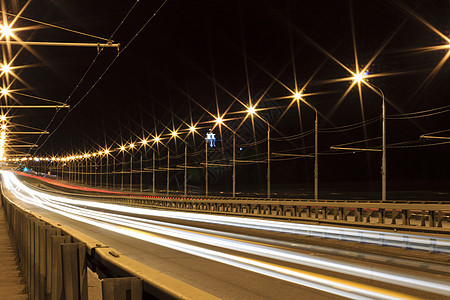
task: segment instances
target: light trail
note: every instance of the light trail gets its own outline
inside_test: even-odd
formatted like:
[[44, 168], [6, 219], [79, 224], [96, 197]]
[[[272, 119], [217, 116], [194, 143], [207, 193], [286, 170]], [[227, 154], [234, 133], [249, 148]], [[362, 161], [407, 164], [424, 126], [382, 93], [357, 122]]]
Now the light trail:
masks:
[[256, 219], [227, 216], [200, 214], [187, 212], [169, 211], [128, 206], [91, 201], [78, 200], [63, 198], [64, 202], [73, 204], [86, 206], [113, 211], [148, 216], [170, 218], [188, 221], [202, 222], [220, 225], [238, 227], [252, 229], [318, 237], [363, 243], [368, 243], [386, 246], [398, 247], [407, 249], [438, 252], [450, 254], [450, 238], [434, 237], [402, 233], [395, 233], [373, 230], [345, 228], [333, 226], [313, 225]]
[[[231, 255], [155, 236], [157, 234], [233, 250], [249, 254], [307, 266], [383, 282], [408, 287], [412, 285], [417, 289], [443, 295], [450, 295], [450, 287], [445, 283], [388, 272], [378, 269], [361, 267], [355, 264], [345, 263], [330, 259], [318, 258], [311, 255], [291, 251], [259, 242], [251, 242], [233, 237], [225, 237], [212, 230], [200, 234], [198, 228], [110, 213], [90, 210], [75, 205], [89, 206], [106, 209], [98, 206], [102, 203], [69, 199], [35, 191], [24, 185], [11, 173], [3, 172], [4, 183], [19, 199], [73, 219], [109, 230], [168, 247], [177, 250], [217, 261], [280, 279], [351, 298], [372, 297], [383, 299], [395, 299], [407, 296], [390, 291], [365, 285], [289, 268], [239, 256]], [[120, 212], [127, 211], [131, 207], [121, 206]], [[111, 205], [107, 203], [109, 211]], [[120, 205], [113, 205], [114, 209]]]

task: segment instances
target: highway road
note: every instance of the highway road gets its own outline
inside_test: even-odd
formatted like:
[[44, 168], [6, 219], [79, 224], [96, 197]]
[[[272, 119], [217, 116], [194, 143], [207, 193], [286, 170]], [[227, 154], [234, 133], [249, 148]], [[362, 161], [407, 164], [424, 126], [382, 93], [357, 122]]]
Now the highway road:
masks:
[[[51, 190], [43, 192], [23, 183], [12, 172], [1, 172], [6, 193], [19, 205], [66, 226], [73, 228], [115, 249], [120, 253], [223, 299], [336, 299], [340, 298], [367, 299], [450, 299], [450, 238], [404, 233], [275, 221], [159, 210], [89, 201], [60, 195]], [[353, 240], [361, 240], [361, 236], [372, 239], [372, 243], [361, 244]], [[437, 254], [428, 252], [430, 240]], [[322, 238], [326, 232], [327, 239]]]

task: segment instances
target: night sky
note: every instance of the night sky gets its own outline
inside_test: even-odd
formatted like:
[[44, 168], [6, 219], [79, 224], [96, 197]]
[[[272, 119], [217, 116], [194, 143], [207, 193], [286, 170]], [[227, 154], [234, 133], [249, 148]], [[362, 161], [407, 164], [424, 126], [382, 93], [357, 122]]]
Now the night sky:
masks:
[[[105, 147], [116, 148], [158, 134], [166, 134], [175, 129], [186, 132], [188, 125], [198, 123], [202, 137], [213, 125], [214, 116], [224, 114], [225, 126], [213, 128], [219, 139], [216, 149], [211, 150], [211, 159], [229, 164], [232, 134], [230, 129], [237, 131], [238, 158], [264, 161], [266, 153], [266, 124], [258, 118], [245, 120], [244, 104], [257, 104], [258, 114], [271, 124], [272, 153], [312, 154], [314, 150], [314, 111], [304, 104], [288, 106], [292, 101], [292, 92], [305, 86], [305, 99], [319, 110], [319, 179], [322, 187], [332, 187], [358, 182], [358, 190], [379, 191], [381, 152], [329, 150], [331, 146], [366, 140], [350, 146], [358, 148], [381, 148], [381, 124], [381, 97], [362, 82], [360, 96], [357, 84], [351, 89], [353, 73], [370, 63], [366, 83], [381, 89], [386, 97], [387, 133], [388, 189], [447, 189], [450, 185], [450, 146], [445, 139], [421, 140], [420, 135], [450, 128], [449, 63], [445, 59], [450, 49], [441, 46], [449, 45], [450, 8], [448, 1], [265, 1], [192, 1], [168, 0], [155, 17], [143, 27], [164, 1], [140, 0], [111, 39], [121, 44], [121, 55], [114, 49], [105, 49], [97, 56], [96, 48], [34, 47], [33, 52], [13, 46], [12, 55], [18, 55], [12, 66], [28, 66], [14, 71], [21, 80], [14, 80], [10, 88], [16, 101], [25, 104], [38, 103], [34, 100], [15, 94], [14, 90], [31, 95], [68, 103], [72, 110], [63, 109], [55, 115], [55, 110], [13, 110], [8, 113], [16, 131], [23, 125], [49, 130], [53, 135], [40, 137], [36, 148], [29, 154], [43, 157], [97, 151]], [[20, 15], [26, 17], [109, 39], [136, 1], [67, 1], [41, 0], [31, 2]], [[272, 167], [273, 184], [293, 184], [312, 189], [313, 175], [313, 158], [286, 159], [274, 155]], [[28, 29], [14, 32], [24, 41], [103, 42], [96, 39], [36, 24], [20, 18], [14, 27]], [[265, 164], [240, 165], [238, 171], [239, 181], [264, 187]], [[187, 138], [190, 151], [200, 153], [190, 158], [190, 165], [201, 163], [203, 137]], [[213, 184], [229, 186], [230, 170], [225, 167], [213, 170]], [[27, 1], [7, 1], [2, 10], [17, 14]], [[183, 154], [184, 143], [171, 140], [168, 144], [174, 156]], [[22, 141], [36, 142], [37, 136], [19, 136]], [[95, 62], [78, 87], [81, 79], [95, 58]], [[434, 135], [450, 136], [449, 131]], [[7, 49], [3, 46], [3, 57], [7, 56]], [[429, 113], [410, 114], [433, 109]], [[167, 150], [160, 149], [162, 158]]]

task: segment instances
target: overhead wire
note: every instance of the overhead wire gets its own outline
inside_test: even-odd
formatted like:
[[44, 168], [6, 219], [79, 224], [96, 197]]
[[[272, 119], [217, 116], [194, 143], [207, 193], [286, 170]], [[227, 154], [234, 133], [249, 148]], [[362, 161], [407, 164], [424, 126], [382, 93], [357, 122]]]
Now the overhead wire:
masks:
[[[169, 0], [165, 0], [158, 8], [156, 11], [144, 24], [132, 38], [117, 54], [107, 67], [92, 85], [82, 97], [72, 107], [55, 128], [47, 137], [44, 141], [35, 151], [35, 152], [39, 150], [60, 127], [67, 118], [71, 111], [75, 109], [87, 96], [93, 89], [108, 71], [118, 58], [128, 47], [149, 23], [158, 13], [166, 3]], [[88, 73], [97, 59], [103, 49], [101, 48], [88, 68], [72, 92], [69, 96], [64, 103], [68, 101], [77, 89]], [[122, 20], [109, 39], [111, 40], [112, 38], [128, 17], [139, 1], [140, 0], [136, 0], [136, 1]], [[53, 122], [59, 110], [57, 110], [46, 128], [46, 132]], [[42, 135], [40, 135], [36, 143], [37, 144]]]

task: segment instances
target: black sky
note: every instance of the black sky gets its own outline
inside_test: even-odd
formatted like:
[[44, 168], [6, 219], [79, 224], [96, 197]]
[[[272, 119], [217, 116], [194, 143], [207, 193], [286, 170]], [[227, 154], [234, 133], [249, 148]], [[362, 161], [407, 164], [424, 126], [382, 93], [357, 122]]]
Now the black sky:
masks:
[[[349, 72], [324, 53], [329, 53], [349, 69], [355, 70], [354, 39], [360, 67], [368, 63], [382, 45], [389, 40], [369, 69], [369, 74], [389, 73], [390, 75], [368, 79], [369, 83], [378, 86], [388, 98], [387, 115], [396, 115], [431, 109], [449, 105], [449, 64], [445, 63], [436, 75], [426, 79], [448, 50], [421, 51], [417, 49], [449, 43], [404, 9], [405, 5], [447, 37], [450, 23], [449, 1], [279, 1], [184, 1], [168, 0], [161, 10], [128, 46], [94, 88], [87, 92], [118, 53], [112, 49], [103, 50], [79, 87], [75, 88], [97, 53], [95, 48], [35, 48], [38, 58], [25, 49], [19, 54], [15, 64], [33, 66], [18, 73], [28, 87], [17, 81], [11, 87], [27, 93], [63, 102], [74, 92], [68, 103], [73, 106], [82, 99], [56, 131], [68, 110], [63, 110], [57, 114], [49, 129], [53, 133], [47, 141], [44, 135], [39, 141], [38, 156], [63, 155], [76, 152], [95, 151], [106, 145], [116, 147], [155, 133], [182, 126], [182, 120], [188, 123], [201, 121], [205, 132], [210, 125], [203, 123], [214, 119], [205, 110], [213, 114], [243, 110], [242, 105], [233, 100], [233, 96], [245, 103], [264, 97], [258, 106], [273, 109], [259, 113], [275, 126], [272, 152], [281, 152], [304, 147], [297, 153], [308, 154], [312, 152], [313, 135], [289, 143], [275, 139], [313, 129], [314, 113], [305, 106], [301, 106], [301, 121], [295, 105], [281, 120], [280, 116], [290, 101], [277, 99], [292, 95], [284, 86], [295, 89], [295, 76], [300, 87], [314, 75], [305, 92], [323, 94], [307, 98], [321, 113], [319, 127], [323, 130], [377, 118], [381, 112], [380, 97], [366, 87], [362, 89], [362, 107], [356, 87], [333, 109], [350, 85], [350, 81], [326, 83], [330, 80], [350, 77]], [[42, 0], [31, 2], [21, 15], [31, 18], [107, 38], [113, 33], [135, 1], [66, 1]], [[320, 153], [321, 182], [360, 181], [376, 183], [379, 179], [379, 153], [344, 153], [330, 151], [330, 146], [381, 136], [380, 121], [355, 130], [320, 134]], [[448, 145], [388, 149], [388, 169], [390, 181], [431, 182], [443, 189], [450, 181]], [[419, 138], [421, 134], [450, 128], [449, 113], [410, 120], [387, 120], [388, 144], [412, 141], [400, 146], [425, 145]], [[151, 0], [138, 2], [112, 39], [126, 46], [163, 2]], [[298, 159], [274, 165], [274, 181], [312, 183], [312, 160]], [[32, 41], [76, 41], [98, 42], [94, 39], [51, 28], [44, 27], [16, 33], [21, 39]], [[44, 129], [49, 123], [55, 111], [12, 110], [13, 122]], [[257, 120], [255, 129], [247, 121], [239, 133], [241, 145], [265, 138], [265, 125]], [[223, 129], [223, 149], [230, 143], [231, 133]], [[381, 140], [356, 145], [363, 147], [379, 147]], [[31, 26], [31, 22], [19, 19], [16, 26]], [[240, 122], [235, 120], [226, 123], [234, 129]], [[14, 13], [17, 8], [7, 2], [7, 10]], [[232, 114], [224, 118], [242, 117], [246, 114]], [[21, 8], [26, 1], [16, 1]], [[353, 39], [352, 23], [356, 32]], [[14, 54], [20, 47], [13, 47]]]

